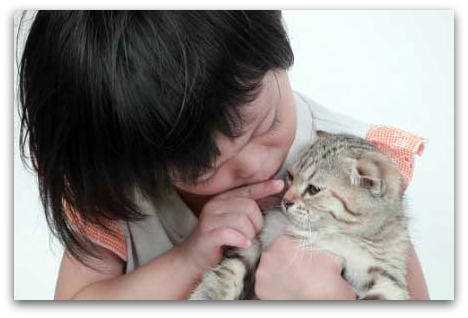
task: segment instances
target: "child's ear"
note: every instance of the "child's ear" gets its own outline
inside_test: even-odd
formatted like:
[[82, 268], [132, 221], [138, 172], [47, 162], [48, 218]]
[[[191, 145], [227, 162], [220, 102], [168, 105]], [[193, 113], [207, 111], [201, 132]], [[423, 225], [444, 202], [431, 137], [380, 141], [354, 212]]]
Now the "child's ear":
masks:
[[366, 153], [356, 159], [352, 158], [347, 159], [350, 166], [350, 181], [353, 186], [359, 186], [368, 190], [374, 196], [383, 196], [389, 192], [398, 193], [400, 181], [399, 180], [399, 174], [394, 165], [385, 155], [378, 153]]

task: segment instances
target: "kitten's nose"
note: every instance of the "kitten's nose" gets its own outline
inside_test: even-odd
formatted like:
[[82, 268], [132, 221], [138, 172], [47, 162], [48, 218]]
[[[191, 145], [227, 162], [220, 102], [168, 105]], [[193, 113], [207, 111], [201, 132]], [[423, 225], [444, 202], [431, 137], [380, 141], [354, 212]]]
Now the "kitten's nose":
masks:
[[283, 206], [287, 209], [294, 204], [294, 202], [289, 200], [290, 199], [284, 198], [283, 197], [282, 202]]

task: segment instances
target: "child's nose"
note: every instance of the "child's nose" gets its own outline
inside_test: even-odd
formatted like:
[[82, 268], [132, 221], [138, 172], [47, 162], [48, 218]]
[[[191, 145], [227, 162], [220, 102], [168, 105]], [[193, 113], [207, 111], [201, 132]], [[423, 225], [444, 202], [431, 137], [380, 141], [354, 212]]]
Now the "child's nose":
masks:
[[237, 177], [242, 179], [247, 180], [252, 179], [257, 172], [259, 170], [255, 169], [240, 169], [236, 171], [236, 173]]
[[238, 178], [241, 178], [246, 180], [251, 178], [262, 170], [262, 162], [251, 156], [248, 157], [250, 158], [243, 157], [245, 158], [240, 158], [235, 162], [236, 166], [235, 173]]

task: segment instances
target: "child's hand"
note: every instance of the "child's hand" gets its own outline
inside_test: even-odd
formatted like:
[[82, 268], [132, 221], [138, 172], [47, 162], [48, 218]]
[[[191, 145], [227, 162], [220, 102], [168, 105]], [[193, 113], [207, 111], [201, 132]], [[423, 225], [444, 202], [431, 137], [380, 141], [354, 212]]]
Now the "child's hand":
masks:
[[296, 239], [285, 236], [277, 238], [263, 253], [256, 274], [255, 293], [260, 299], [271, 300], [325, 300], [329, 299], [344, 300], [350, 300], [355, 299], [355, 294], [354, 290], [341, 276], [341, 270], [342, 260], [336, 256], [322, 251], [318, 251], [301, 249]]
[[250, 185], [232, 190], [219, 195], [212, 199], [204, 206], [200, 215], [198, 224], [189, 237], [179, 247], [188, 261], [195, 266], [196, 271], [202, 273], [219, 262], [222, 256], [222, 246], [230, 246], [244, 248], [250, 246], [251, 240], [263, 228], [263, 217], [260, 209], [255, 200], [257, 200], [280, 192], [285, 184], [280, 180], [270, 180], [262, 183]]

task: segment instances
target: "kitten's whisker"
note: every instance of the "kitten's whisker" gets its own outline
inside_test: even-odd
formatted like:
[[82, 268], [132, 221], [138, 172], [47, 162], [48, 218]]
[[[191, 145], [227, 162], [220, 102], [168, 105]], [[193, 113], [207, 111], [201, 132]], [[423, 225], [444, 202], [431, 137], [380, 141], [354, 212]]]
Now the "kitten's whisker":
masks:
[[309, 222], [308, 226], [309, 224], [309, 229], [310, 237], [309, 241], [311, 241], [313, 236], [312, 223], [310, 219], [309, 218]]
[[305, 219], [303, 215], [301, 215], [299, 221], [299, 225], [300, 223], [301, 227], [304, 227], [305, 223]]
[[289, 265], [287, 266], [288, 268], [291, 267], [295, 259], [296, 259], [297, 253], [300, 248], [300, 246], [296, 246], [294, 250], [295, 250], [293, 256], [290, 261]]
[[321, 206], [313, 206], [313, 208], [320, 212], [328, 212], [328, 209], [327, 211], [326, 207], [319, 205]]
[[283, 206], [280, 204], [276, 205], [274, 205], [268, 206], [268, 209], [273, 208], [280, 208]]

